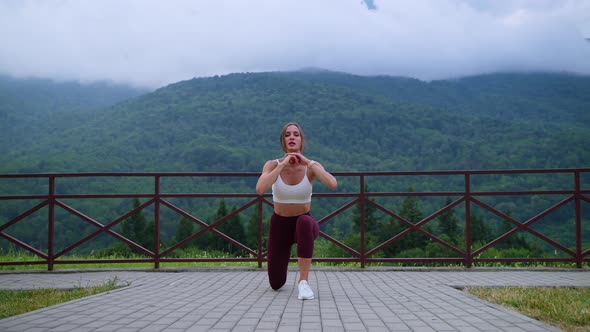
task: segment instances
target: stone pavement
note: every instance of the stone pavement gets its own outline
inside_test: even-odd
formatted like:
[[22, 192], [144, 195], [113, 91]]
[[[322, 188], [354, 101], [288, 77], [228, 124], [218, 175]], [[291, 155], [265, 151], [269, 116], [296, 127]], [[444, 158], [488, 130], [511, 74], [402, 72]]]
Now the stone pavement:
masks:
[[466, 270], [452, 271], [438, 270], [420, 271], [410, 270], [314, 268], [310, 276], [310, 283], [316, 294], [316, 299], [303, 301], [297, 299], [296, 270], [290, 270], [287, 283], [280, 291], [269, 289], [265, 270], [252, 269], [222, 269], [148, 272], [125, 270], [105, 271], [18, 273], [0, 272], [0, 289], [71, 288], [117, 281], [128, 286], [110, 292], [76, 300], [1, 320], [0, 331], [264, 331], [526, 331], [558, 331], [558, 329], [512, 311], [471, 296], [457, 289], [468, 286], [539, 286], [590, 287], [590, 273], [589, 269], [528, 271], [520, 270]]

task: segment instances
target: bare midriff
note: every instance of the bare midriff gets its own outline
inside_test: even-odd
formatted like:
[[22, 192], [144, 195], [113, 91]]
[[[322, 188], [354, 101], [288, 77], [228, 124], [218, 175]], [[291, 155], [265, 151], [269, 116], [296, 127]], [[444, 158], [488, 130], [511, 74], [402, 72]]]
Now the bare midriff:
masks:
[[310, 212], [311, 202], [307, 203], [282, 203], [274, 202], [274, 212], [278, 215], [286, 217], [299, 216]]

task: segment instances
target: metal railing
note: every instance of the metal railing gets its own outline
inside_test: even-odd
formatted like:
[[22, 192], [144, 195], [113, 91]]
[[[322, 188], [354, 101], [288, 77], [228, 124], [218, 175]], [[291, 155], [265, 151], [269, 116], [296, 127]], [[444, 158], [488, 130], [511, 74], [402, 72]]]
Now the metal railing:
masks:
[[[590, 249], [583, 249], [583, 230], [590, 225], [583, 224], [582, 205], [590, 203], [590, 190], [583, 188], [582, 177], [590, 175], [590, 168], [569, 169], [436, 171], [382, 172], [340, 172], [332, 173], [340, 180], [351, 179], [358, 184], [357, 190], [314, 193], [314, 197], [349, 200], [317, 221], [322, 225], [340, 216], [346, 211], [358, 205], [360, 213], [360, 250], [355, 249], [320, 230], [320, 236], [346, 251], [351, 257], [333, 257], [313, 258], [320, 262], [357, 262], [362, 267], [372, 263], [443, 263], [460, 264], [469, 268], [475, 263], [494, 262], [555, 262], [574, 263], [579, 268], [590, 261]], [[14, 200], [41, 201], [32, 207], [5, 221], [0, 220], [0, 237], [35, 255], [40, 260], [28, 261], [2, 261], [0, 265], [47, 265], [48, 270], [53, 270], [56, 264], [126, 263], [152, 263], [157, 270], [161, 263], [186, 262], [256, 262], [260, 269], [265, 261], [263, 208], [272, 208], [270, 194], [260, 195], [253, 193], [210, 193], [196, 192], [180, 193], [161, 191], [161, 181], [168, 178], [233, 177], [256, 180], [260, 173], [226, 173], [75, 173], [53, 174], [0, 174], [0, 181], [8, 179], [40, 179], [46, 183], [47, 194], [0, 194], [0, 202]], [[143, 193], [104, 194], [81, 193], [69, 194], [55, 192], [57, 182], [67, 178], [98, 178], [102, 177], [150, 178], [154, 189]], [[564, 257], [480, 258], [482, 253], [516, 233], [525, 232], [565, 253]], [[569, 183], [563, 183], [563, 188], [512, 190], [473, 190], [472, 185], [473, 178], [479, 176], [506, 176], [531, 174], [554, 177], [558, 175], [570, 177]], [[366, 179], [405, 178], [414, 176], [427, 177], [453, 176], [462, 178], [460, 190], [422, 191], [366, 191]], [[68, 253], [101, 234], [107, 234], [144, 254], [147, 258], [73, 260], [64, 258]], [[518, 220], [483, 201], [481, 197], [496, 196], [518, 196], [557, 195], [563, 196], [560, 201], [525, 221]], [[455, 253], [454, 257], [423, 258], [380, 257], [376, 254], [415, 231]], [[248, 257], [205, 258], [179, 258], [169, 257], [177, 249], [198, 238], [206, 232], [210, 232], [244, 251]], [[107, 223], [102, 223], [67, 204], [64, 200], [84, 200], [101, 198], [140, 198], [148, 200]], [[453, 201], [417, 222], [412, 222], [378, 202], [379, 198], [410, 197], [456, 197]], [[240, 198], [248, 201], [226, 215], [209, 223], [173, 204], [170, 200], [176, 198]], [[472, 209], [475, 205], [515, 225], [512, 229], [476, 249], [472, 248]], [[550, 238], [531, 227], [538, 221], [569, 205], [573, 205], [575, 248], [568, 247], [557, 240]], [[146, 248], [115, 231], [115, 226], [149, 206], [153, 207], [154, 232], [153, 237], [155, 245], [151, 248]], [[55, 242], [56, 206], [96, 227], [95, 231], [79, 238], [76, 242], [57, 252]], [[199, 226], [200, 230], [164, 250], [160, 245], [160, 210], [163, 206]], [[47, 206], [47, 252], [32, 246], [8, 233], [8, 229]], [[255, 208], [258, 212], [258, 241], [254, 249], [217, 229], [218, 226], [249, 208]], [[387, 235], [388, 239], [371, 249], [366, 246], [366, 221], [365, 210], [369, 205], [406, 226], [400, 233]], [[448, 211], [461, 208], [463, 219], [464, 241], [461, 246], [455, 245], [429, 232], [424, 226]]]

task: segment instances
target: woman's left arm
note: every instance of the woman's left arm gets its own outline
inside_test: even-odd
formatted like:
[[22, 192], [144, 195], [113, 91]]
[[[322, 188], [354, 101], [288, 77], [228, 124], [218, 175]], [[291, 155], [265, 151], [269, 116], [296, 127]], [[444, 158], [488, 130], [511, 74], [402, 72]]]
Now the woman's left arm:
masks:
[[311, 160], [307, 163], [309, 169], [315, 177], [316, 177], [325, 185], [331, 190], [335, 190], [337, 187], [337, 180], [333, 175], [326, 171], [324, 167], [319, 163], [315, 161]]

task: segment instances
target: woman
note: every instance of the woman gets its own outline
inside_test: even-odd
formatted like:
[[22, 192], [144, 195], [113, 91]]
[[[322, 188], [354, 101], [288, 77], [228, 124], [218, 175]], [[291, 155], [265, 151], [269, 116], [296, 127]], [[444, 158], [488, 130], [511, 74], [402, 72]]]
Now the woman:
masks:
[[313, 299], [314, 295], [308, 283], [308, 277], [313, 254], [314, 242], [319, 234], [319, 227], [317, 222], [310, 213], [313, 182], [318, 179], [329, 188], [333, 190], [337, 188], [337, 180], [317, 162], [309, 159], [303, 155], [304, 143], [304, 137], [302, 129], [297, 123], [293, 122], [286, 124], [281, 133], [280, 141], [285, 154], [282, 158], [266, 161], [255, 189], [260, 196], [272, 188], [274, 212], [270, 221], [268, 244], [268, 274], [271, 287], [276, 290], [285, 285], [292, 245], [297, 242], [297, 251], [299, 270], [298, 288], [299, 292], [298, 299]]

